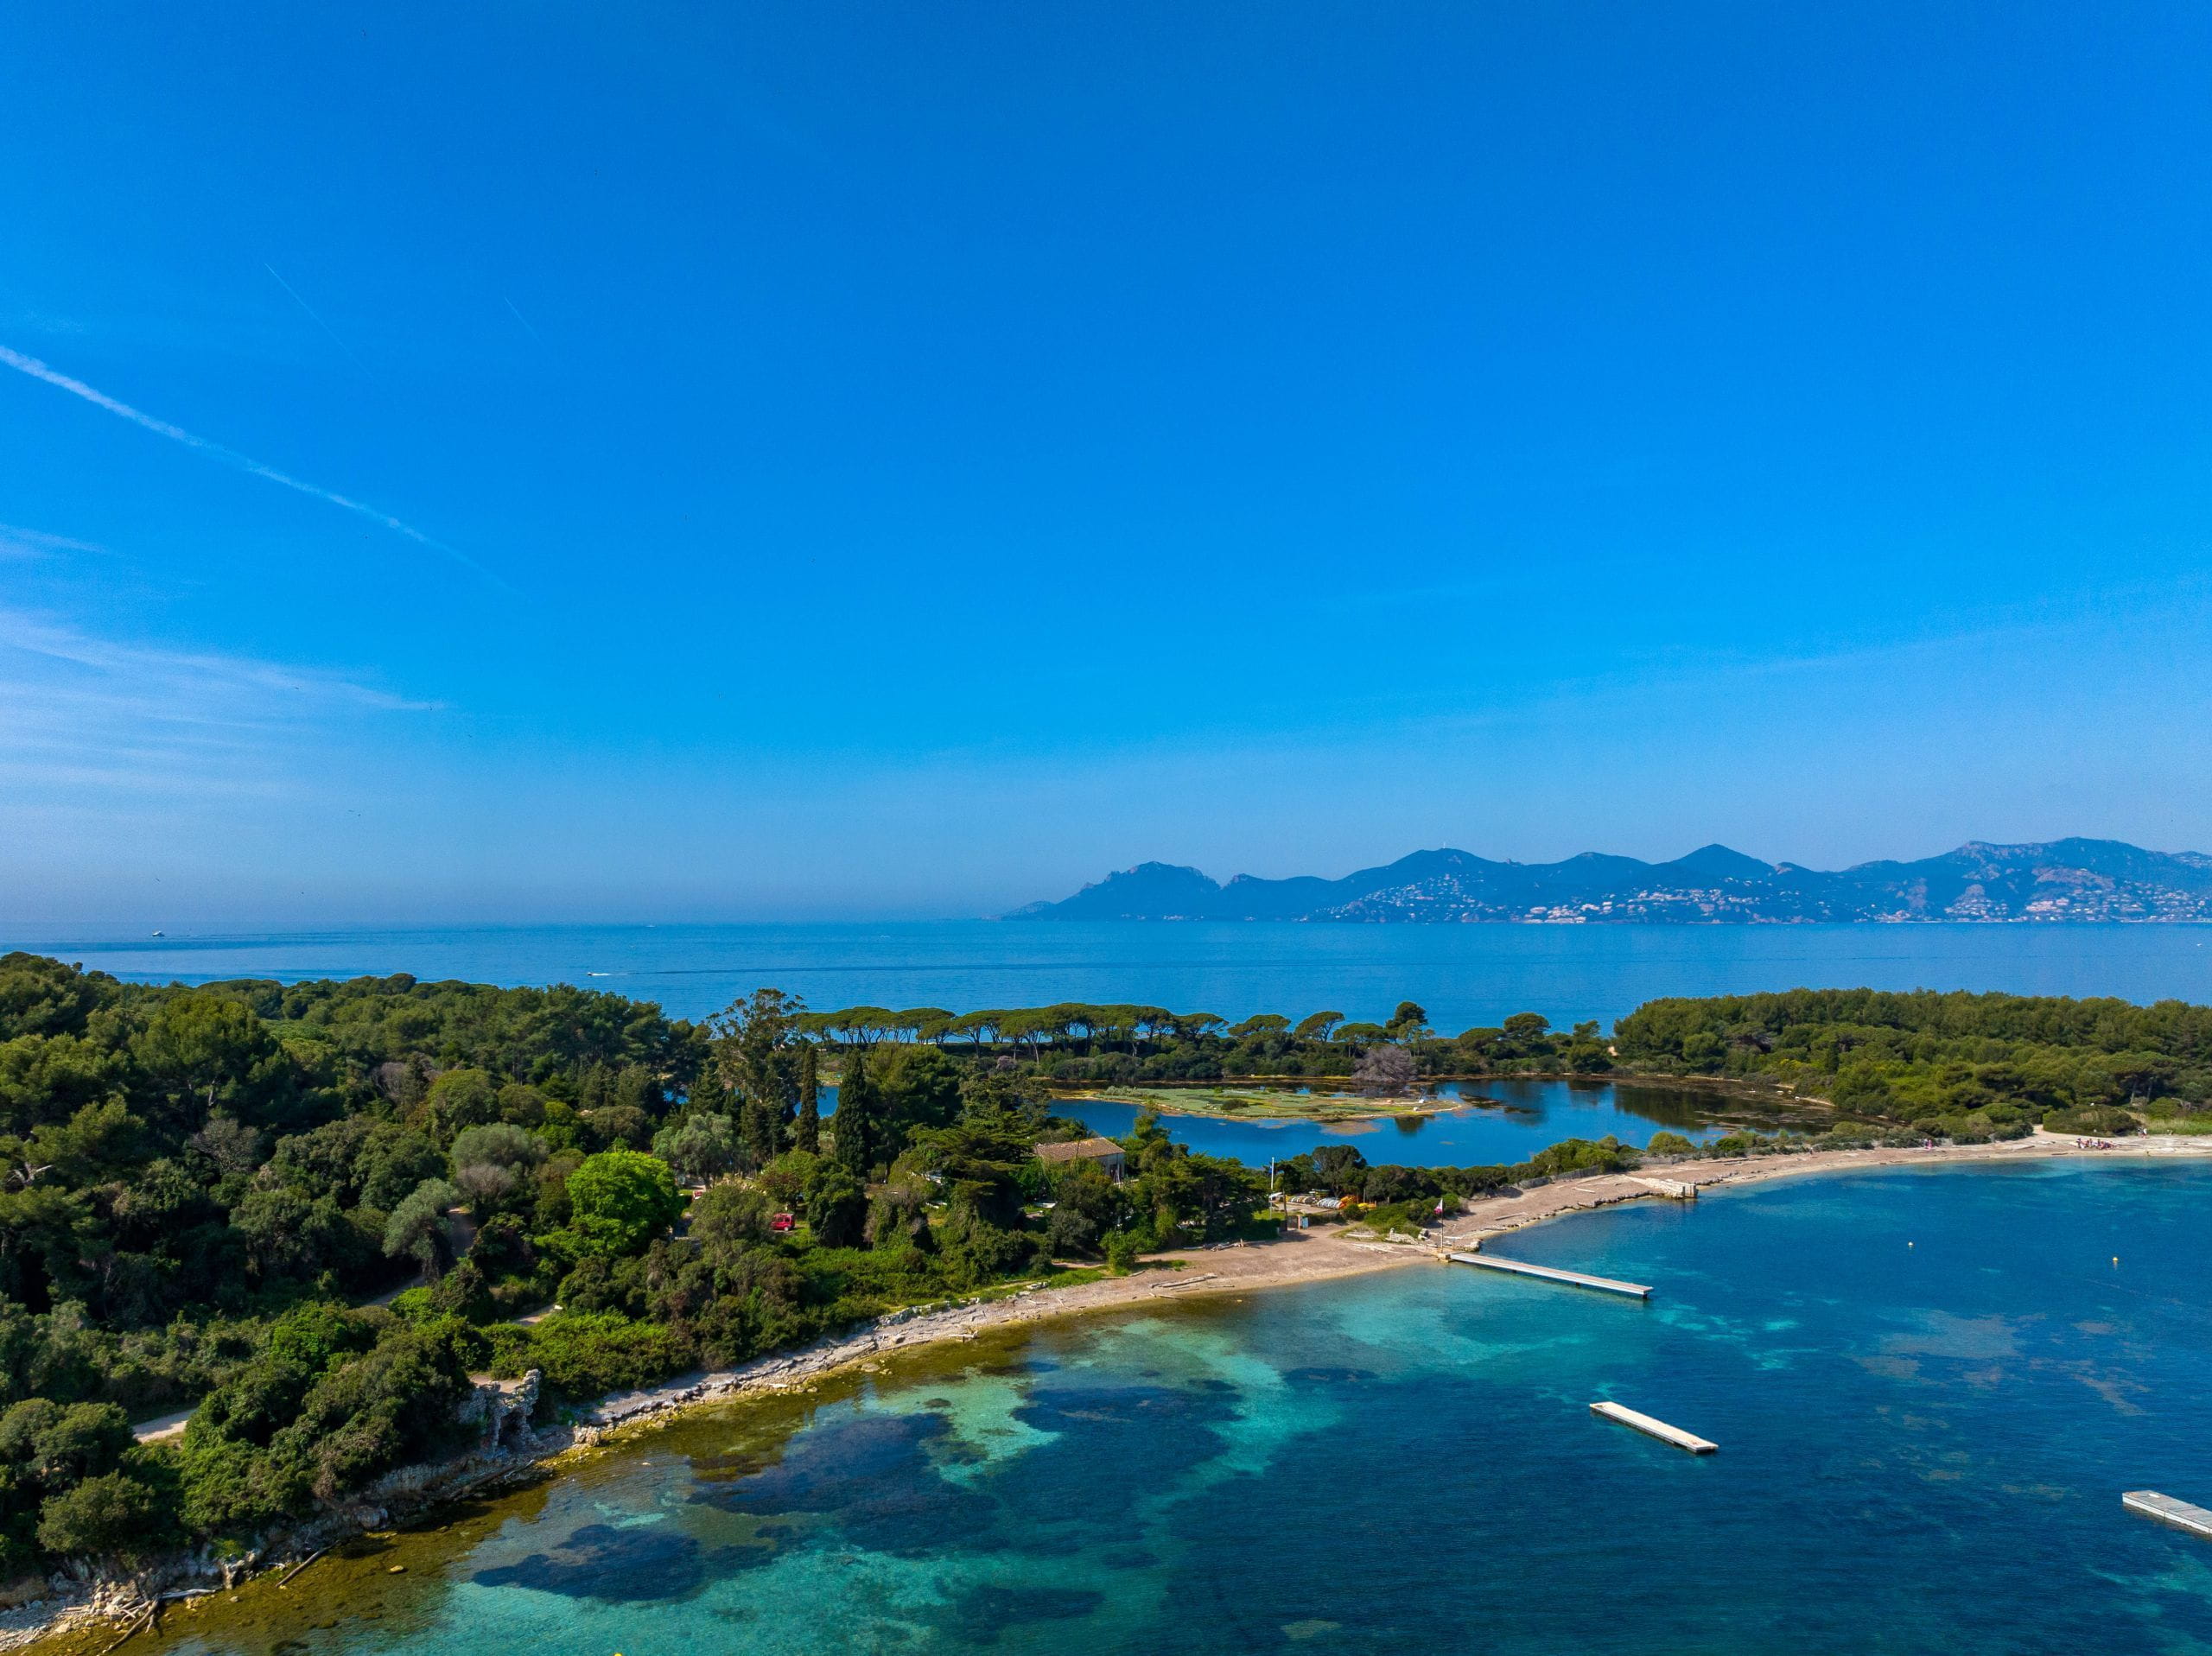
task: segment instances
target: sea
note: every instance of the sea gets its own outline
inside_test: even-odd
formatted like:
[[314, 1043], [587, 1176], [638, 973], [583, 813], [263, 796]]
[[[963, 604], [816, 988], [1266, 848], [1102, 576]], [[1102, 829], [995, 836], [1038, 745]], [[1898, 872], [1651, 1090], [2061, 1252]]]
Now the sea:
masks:
[[[1514, 1256], [1653, 1285], [1646, 1303], [1436, 1264], [1210, 1302], [1157, 1301], [891, 1359], [815, 1392], [696, 1412], [512, 1496], [454, 1509], [427, 1532], [368, 1538], [316, 1563], [296, 1583], [176, 1608], [144, 1650], [278, 1656], [442, 1656], [497, 1650], [556, 1656], [907, 1653], [920, 1656], [1494, 1653], [1497, 1656], [1798, 1656], [1806, 1652], [2094, 1656], [2212, 1653], [2212, 1545], [2124, 1511], [2121, 1494], [2144, 1488], [2212, 1504], [2203, 1400], [2212, 1380], [2212, 1266], [2202, 1245], [2209, 1170], [2118, 1158], [2107, 1162], [1864, 1170], [1577, 1215], [1510, 1238]], [[1606, 1399], [1717, 1442], [1696, 1458], [1591, 1413]]]
[[[1452, 1032], [1533, 1010], [1559, 1026], [1613, 1021], [1653, 997], [1857, 986], [2212, 1000], [2212, 927], [2164, 925], [1535, 926], [953, 921], [894, 923], [550, 926], [177, 931], [130, 936], [109, 927], [0, 926], [0, 945], [51, 955], [135, 981], [197, 983], [238, 977], [296, 980], [399, 974], [513, 986], [565, 983], [655, 1002], [674, 1017], [703, 1019], [758, 987], [779, 987], [821, 1011], [856, 1005], [966, 1010], [1078, 1001], [1143, 1003], [1227, 1017], [1336, 1010], [1356, 1020], [1386, 1020], [1405, 999], [1419, 1002], [1436, 1028]], [[1466, 1088], [1463, 1107], [1446, 1113], [1331, 1124], [1169, 1114], [1166, 1130], [1192, 1148], [1259, 1165], [1332, 1142], [1351, 1142], [1371, 1164], [1459, 1166], [1516, 1163], [1562, 1138], [1615, 1138], [1640, 1146], [1662, 1128], [1705, 1141], [1728, 1125], [1712, 1097], [1663, 1089], [1553, 1082], [1502, 1082]], [[1108, 1137], [1127, 1134], [1138, 1107], [1088, 1099], [1057, 1107]]]
[[1076, 1000], [1154, 1005], [1228, 1017], [1335, 1010], [1355, 1020], [1386, 1020], [1402, 1000], [1413, 999], [1447, 1033], [1533, 1010], [1562, 1028], [1591, 1018], [1607, 1025], [1653, 997], [1857, 986], [2212, 1001], [2212, 927], [2189, 925], [1571, 926], [951, 921], [898, 923], [545, 926], [125, 932], [110, 926], [0, 923], [0, 947], [50, 954], [133, 980], [199, 982], [240, 976], [289, 980], [397, 974], [510, 985], [569, 983], [657, 1002], [671, 1016], [700, 1019], [761, 986], [800, 995], [817, 1011], [860, 1005], [967, 1011]]

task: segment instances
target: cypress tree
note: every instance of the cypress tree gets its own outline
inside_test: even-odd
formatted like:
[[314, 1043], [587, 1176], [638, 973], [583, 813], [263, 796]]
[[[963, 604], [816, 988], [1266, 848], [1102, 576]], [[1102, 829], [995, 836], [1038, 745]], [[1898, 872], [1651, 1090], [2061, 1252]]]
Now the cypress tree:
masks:
[[774, 1159], [783, 1148], [779, 1112], [772, 1102], [759, 1101], [748, 1096], [741, 1104], [738, 1120], [739, 1133], [749, 1161], [756, 1169]]
[[820, 1128], [817, 1049], [813, 1043], [810, 1042], [803, 1048], [800, 1063], [800, 1099], [795, 1133], [795, 1145], [798, 1150], [818, 1154], [820, 1148]]
[[836, 1158], [856, 1178], [864, 1182], [873, 1168], [878, 1133], [879, 1105], [874, 1082], [868, 1075], [864, 1053], [856, 1048], [848, 1057], [841, 1077], [836, 1112], [831, 1120]]

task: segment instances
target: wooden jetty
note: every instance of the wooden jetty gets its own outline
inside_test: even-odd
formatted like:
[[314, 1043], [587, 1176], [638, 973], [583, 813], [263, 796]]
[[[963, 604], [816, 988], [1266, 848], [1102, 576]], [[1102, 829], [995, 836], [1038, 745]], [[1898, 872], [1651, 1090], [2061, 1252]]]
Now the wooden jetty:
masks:
[[2124, 1507], [2130, 1510], [2205, 1539], [2212, 1539], [2212, 1511], [2152, 1491], [2125, 1492], [2122, 1498]]
[[1718, 1444], [1611, 1401], [1598, 1401], [1588, 1405], [1592, 1412], [1625, 1425], [1694, 1455], [1713, 1454]]
[[1648, 1286], [1478, 1253], [1452, 1253], [1446, 1256], [1449, 1261], [1503, 1272], [1648, 1300], [1653, 1290]]

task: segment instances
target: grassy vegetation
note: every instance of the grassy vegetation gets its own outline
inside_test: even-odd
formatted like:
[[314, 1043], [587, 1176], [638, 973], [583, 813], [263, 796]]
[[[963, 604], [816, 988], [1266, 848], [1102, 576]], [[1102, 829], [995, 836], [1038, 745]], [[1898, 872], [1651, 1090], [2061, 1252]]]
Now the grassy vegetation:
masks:
[[1382, 1097], [1357, 1092], [1299, 1088], [1286, 1086], [1110, 1087], [1081, 1091], [1056, 1091], [1054, 1097], [1070, 1101], [1095, 1101], [1126, 1104], [1165, 1114], [1236, 1119], [1337, 1121], [1404, 1116], [1458, 1107], [1458, 1101], [1427, 1097]]

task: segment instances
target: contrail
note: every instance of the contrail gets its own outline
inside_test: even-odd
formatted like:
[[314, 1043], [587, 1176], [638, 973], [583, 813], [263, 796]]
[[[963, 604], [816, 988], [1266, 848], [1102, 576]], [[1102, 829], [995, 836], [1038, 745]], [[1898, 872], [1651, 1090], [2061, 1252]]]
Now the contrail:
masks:
[[0, 364], [66, 391], [147, 429], [247, 473], [336, 506], [448, 556], [486, 580], [512, 593], [514, 589], [495, 574], [461, 551], [369, 504], [296, 478], [212, 441], [144, 413], [35, 359], [0, 345]]
[[264, 262], [264, 269], [299, 307], [353, 363], [355, 366], [373, 382], [375, 378], [367, 366], [320, 314], [310, 307], [301, 295], [274, 270], [273, 266]]
[[503, 301], [520, 325], [525, 329], [541, 347], [550, 350], [542, 336], [523, 314], [511, 299], [503, 295]]

